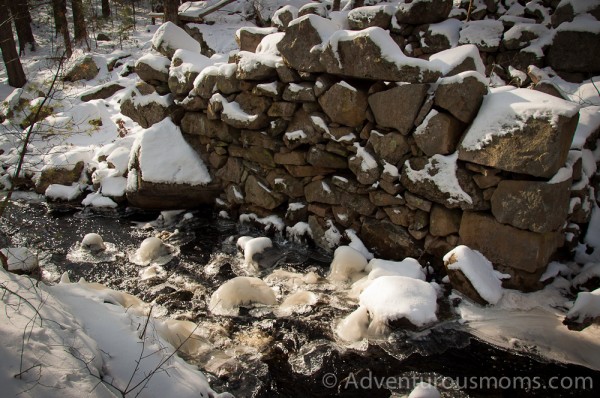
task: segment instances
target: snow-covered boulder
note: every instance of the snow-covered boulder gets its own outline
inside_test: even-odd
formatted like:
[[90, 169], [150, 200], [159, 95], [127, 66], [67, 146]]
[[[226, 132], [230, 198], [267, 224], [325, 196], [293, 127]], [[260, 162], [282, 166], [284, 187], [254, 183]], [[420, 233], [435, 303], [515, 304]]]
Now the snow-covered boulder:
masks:
[[550, 47], [547, 52], [546, 61], [554, 70], [569, 72], [578, 72], [590, 74], [596, 74], [600, 73], [600, 54], [596, 51], [589, 51], [600, 46], [600, 22], [589, 15], [583, 15], [578, 17], [572, 22], [563, 23], [556, 30]]
[[408, 398], [440, 398], [441, 396], [437, 388], [429, 383], [423, 382], [419, 382], [411, 392], [408, 396]]
[[191, 208], [206, 204], [213, 203], [216, 196], [220, 191], [218, 187], [210, 184], [212, 179], [203, 161], [195, 150], [185, 141], [180, 130], [168, 117], [145, 131], [136, 139], [132, 149], [127, 180], [127, 199], [131, 205], [143, 208], [161, 209], [176, 208]]
[[325, 18], [328, 16], [326, 5], [322, 3], [310, 2], [300, 7], [298, 13], [298, 18], [306, 15], [316, 15]]
[[84, 147], [60, 146], [55, 147], [47, 154], [43, 157], [43, 166], [40, 173], [34, 179], [36, 192], [44, 194], [50, 185], [55, 184], [66, 185], [70, 185], [79, 181], [82, 175], [85, 165], [91, 160], [93, 152], [89, 147]]
[[149, 237], [144, 240], [134, 254], [133, 254], [130, 259], [134, 264], [146, 266], [155, 262], [161, 265], [165, 264], [172, 258], [172, 254], [174, 251], [172, 247], [166, 244], [158, 237]]
[[85, 102], [93, 100], [102, 99], [106, 99], [110, 97], [119, 91], [126, 88], [120, 84], [116, 82], [109, 82], [104, 84], [103, 84], [85, 91], [85, 92], [80, 95], [81, 100]]
[[487, 52], [496, 52], [501, 44], [501, 40], [504, 30], [504, 26], [501, 21], [493, 20], [484, 20], [480, 21], [471, 21], [464, 24], [460, 32], [459, 44], [473, 44], [477, 46], [480, 51]]
[[278, 32], [278, 29], [269, 27], [265, 28], [255, 27], [242, 27], [236, 31], [235, 36], [236, 41], [238, 44], [240, 51], [255, 52], [262, 39], [270, 34]]
[[413, 0], [412, 2], [399, 4], [395, 15], [398, 23], [416, 25], [434, 23], [439, 22], [447, 18], [452, 8], [453, 2], [452, 0]]
[[251, 174], [246, 180], [244, 187], [244, 193], [247, 202], [270, 210], [274, 209], [284, 203], [286, 199], [285, 196], [271, 189], [266, 182]]
[[374, 27], [376, 26], [384, 29], [388, 28], [395, 11], [394, 7], [390, 5], [376, 5], [374, 6], [368, 6], [353, 8], [348, 14], [348, 24], [351, 30], [361, 30], [370, 27]]
[[44, 194], [48, 201], [72, 201], [78, 199], [82, 194], [82, 186], [78, 183], [74, 183], [70, 185], [52, 184], [51, 183], [45, 191]]
[[387, 31], [378, 27], [373, 27], [358, 31], [338, 30], [330, 36], [321, 55], [321, 63], [329, 74], [348, 76], [365, 79], [395, 81], [414, 83], [426, 83], [435, 81], [441, 75], [440, 70], [428, 61], [416, 58], [411, 58], [405, 55]]
[[445, 156], [441, 155], [434, 155], [426, 161], [422, 159], [411, 159], [406, 161], [402, 170], [401, 182], [410, 192], [450, 208], [460, 208], [464, 210], [485, 210], [489, 208], [489, 204], [484, 200], [482, 191], [476, 185], [472, 179], [471, 174], [465, 169], [457, 165], [458, 153]]
[[8, 271], [20, 274], [24, 273], [29, 274], [36, 270], [39, 266], [38, 259], [38, 255], [29, 249], [24, 247], [13, 247], [11, 248], [6, 248], [0, 249], [1, 253], [6, 259]]
[[479, 113], [465, 134], [459, 147], [459, 159], [512, 172], [547, 178], [553, 177], [560, 168], [564, 166], [577, 124], [579, 107], [574, 104], [537, 91], [525, 89], [489, 93], [484, 99]]
[[205, 68], [213, 64], [212, 60], [201, 54], [187, 50], [179, 49], [174, 52], [171, 62], [169, 70], [168, 85], [170, 90], [176, 97], [180, 98], [186, 96], [191, 91], [194, 86], [194, 82], [196, 78], [201, 72]]
[[433, 108], [421, 124], [417, 128], [414, 133], [415, 142], [420, 149], [428, 156], [432, 156], [436, 154], [446, 155], [454, 152], [456, 149], [464, 130], [464, 125], [456, 118], [446, 113], [439, 112]]
[[168, 82], [169, 74], [169, 68], [171, 61], [165, 56], [158, 54], [149, 53], [139, 58], [135, 64], [135, 71], [140, 79], [154, 86], [161, 86]]
[[277, 27], [281, 31], [285, 31], [287, 28], [290, 22], [298, 17], [298, 9], [291, 5], [285, 5], [277, 10], [273, 15], [271, 21], [273, 26]]
[[375, 183], [379, 180], [381, 173], [381, 169], [373, 155], [364, 147], [357, 143], [353, 144], [356, 149], [356, 155], [349, 157], [348, 163], [350, 170], [355, 174], [357, 179], [361, 184], [370, 185]]
[[430, 56], [429, 61], [441, 70], [444, 76], [452, 76], [467, 71], [476, 71], [485, 77], [485, 65], [484, 65], [476, 45], [470, 44], [466, 45], [461, 45], [454, 48], [439, 52]]
[[237, 246], [240, 248], [244, 255], [244, 265], [254, 270], [258, 270], [259, 264], [255, 256], [260, 254], [266, 251], [267, 249], [272, 248], [273, 244], [270, 238], [266, 237], [260, 237], [254, 238], [247, 236], [241, 236], [237, 241]]
[[66, 69], [63, 79], [65, 81], [70, 81], [72, 82], [80, 80], [91, 80], [95, 78], [98, 74], [100, 70], [94, 59], [92, 55], [84, 55], [74, 60], [70, 66]]
[[261, 279], [253, 277], [236, 277], [221, 285], [212, 295], [208, 307], [213, 314], [220, 315], [230, 315], [234, 316], [238, 314], [240, 306], [245, 306], [255, 304], [272, 305], [276, 305], [276, 298], [272, 289], [264, 282]]
[[95, 233], [89, 233], [84, 236], [81, 242], [81, 246], [82, 248], [91, 252], [100, 252], [106, 250], [106, 246], [102, 238], [99, 234]]
[[236, 77], [241, 80], [271, 80], [277, 77], [276, 67], [283, 62], [280, 56], [272, 54], [256, 53], [245, 51], [241, 51], [235, 55], [235, 59], [237, 66]]
[[600, 288], [590, 292], [582, 292], [578, 293], [576, 300], [564, 319], [563, 323], [569, 326], [570, 329], [581, 330], [593, 323], [600, 321]]
[[201, 54], [201, 48], [200, 43], [193, 38], [183, 29], [171, 22], [166, 22], [161, 25], [155, 33], [152, 39], [152, 48], [171, 60], [176, 50], [182, 49]]
[[369, 272], [368, 277], [369, 281], [384, 276], [391, 276], [395, 275], [400, 276], [404, 276], [425, 281], [426, 277], [425, 273], [419, 262], [415, 259], [409, 257], [401, 261], [393, 261], [374, 258], [370, 260], [364, 271]]
[[421, 38], [421, 45], [424, 53], [436, 53], [456, 47], [458, 44], [459, 36], [459, 32], [462, 26], [462, 22], [455, 19], [449, 19], [438, 23], [429, 25]]
[[144, 128], [148, 128], [170, 116], [176, 117], [177, 113], [172, 94], [168, 94], [162, 96], [158, 94], [153, 86], [143, 82], [139, 82], [135, 87], [130, 88], [128, 92], [122, 97], [120, 110], [122, 114], [129, 117]]
[[285, 32], [284, 38], [279, 42], [277, 46], [286, 64], [299, 71], [308, 72], [324, 72], [325, 68], [321, 65], [319, 57], [320, 53], [319, 49], [337, 29], [337, 25], [331, 21], [313, 14], [310, 14], [296, 19], [290, 22]]
[[367, 247], [371, 249], [380, 257], [395, 260], [402, 260], [407, 257], [417, 258], [422, 254], [422, 250], [418, 241], [413, 238], [405, 227], [398, 225], [386, 220], [378, 220], [369, 218], [363, 222], [361, 230], [361, 238]]
[[267, 127], [269, 123], [266, 112], [270, 103], [266, 98], [254, 97], [248, 94], [240, 94], [235, 101], [228, 101], [221, 93], [216, 93], [211, 98], [209, 102], [209, 113], [219, 114], [222, 121], [235, 128], [257, 130]]
[[364, 271], [368, 264], [366, 259], [362, 253], [348, 246], [340, 246], [335, 250], [333, 260], [330, 267], [329, 279], [339, 281], [346, 281], [350, 279], [354, 276]]
[[495, 270], [491, 262], [486, 258], [479, 251], [473, 250], [466, 246], [461, 245], [449, 252], [444, 256], [444, 264], [453, 288], [461, 292], [471, 299], [483, 305], [488, 304], [496, 304], [501, 298], [503, 293], [502, 288], [502, 279], [507, 278], [509, 275], [502, 274]]

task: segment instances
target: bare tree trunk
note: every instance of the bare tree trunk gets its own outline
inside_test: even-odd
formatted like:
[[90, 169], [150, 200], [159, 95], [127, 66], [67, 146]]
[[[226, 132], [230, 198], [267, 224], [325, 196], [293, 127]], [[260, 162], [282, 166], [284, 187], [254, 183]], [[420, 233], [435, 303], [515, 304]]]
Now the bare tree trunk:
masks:
[[9, 2], [9, 6], [15, 26], [19, 44], [19, 56], [25, 53], [26, 44], [30, 44], [30, 51], [35, 51], [35, 40], [31, 26], [31, 17], [29, 13], [29, 6], [27, 0], [18, 0]]
[[62, 36], [64, 42], [66, 58], [70, 58], [72, 54], [72, 48], [71, 41], [68, 29], [68, 24], [66, 15], [67, 9], [66, 4], [66, 0], [53, 0], [52, 4], [55, 21], [55, 26], [58, 35], [59, 32]]
[[111, 15], [111, 11], [110, 7], [109, 0], [102, 0], [101, 2], [102, 12], [102, 16], [103, 18], [107, 18]]
[[169, 21], [174, 23], [178, 25], [179, 23], [178, 10], [179, 4], [179, 0], [164, 0], [164, 20], [165, 22]]
[[333, 0], [332, 7], [332, 11], [339, 11], [341, 6], [341, 0]]
[[14, 40], [9, 9], [7, 2], [9, 0], [0, 0], [0, 48], [7, 73], [9, 86], [18, 87], [18, 88], [23, 87], [26, 82], [26, 77], [16, 49], [16, 45]]
[[72, 0], [72, 9], [74, 25], [74, 42], [85, 42], [89, 50], [88, 38], [87, 31], [87, 24], [86, 24], [82, 0]]

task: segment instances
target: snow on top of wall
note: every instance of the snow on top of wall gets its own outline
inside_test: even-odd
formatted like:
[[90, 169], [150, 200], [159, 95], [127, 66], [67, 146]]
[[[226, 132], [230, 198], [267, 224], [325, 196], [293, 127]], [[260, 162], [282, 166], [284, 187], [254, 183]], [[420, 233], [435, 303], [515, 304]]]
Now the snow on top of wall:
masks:
[[526, 120], [530, 118], [548, 118], [552, 124], [557, 122], [558, 116], [573, 117], [579, 110], [579, 106], [572, 103], [538, 91], [526, 89], [515, 89], [515, 90], [491, 93], [485, 96], [478, 114], [465, 135], [461, 143], [461, 148], [468, 150], [478, 150], [484, 147], [492, 141], [493, 137], [510, 134], [524, 127]]
[[272, 22], [278, 25], [283, 25], [283, 21], [281, 21], [280, 17], [283, 13], [287, 13], [288, 12], [292, 15], [292, 19], [296, 19], [299, 11], [297, 7], [288, 4], [280, 8], [276, 11], [275, 12], [272, 17]]
[[496, 304], [502, 297], [503, 292], [501, 280], [507, 278], [508, 275], [500, 273], [494, 269], [492, 263], [484, 256], [479, 251], [473, 250], [466, 246], [460, 245], [446, 254], [443, 259], [445, 263], [454, 262], [446, 267], [453, 270], [460, 270], [463, 274], [471, 283], [473, 287], [484, 300], [491, 304]]
[[591, 15], [587, 14], [583, 14], [575, 17], [572, 22], [565, 22], [556, 28], [556, 32], [563, 31], [589, 32], [591, 33], [600, 34], [600, 22]]
[[[445, 156], [438, 154], [431, 157], [429, 163], [421, 170], [413, 170], [408, 159], [405, 163], [407, 177], [412, 181], [430, 181], [436, 185], [440, 191], [448, 194], [449, 198], [447, 199], [449, 203], [455, 203], [462, 202], [473, 203], [472, 199], [461, 187], [456, 176], [458, 152]], [[434, 168], [438, 171], [432, 176], [430, 170]]]
[[349, 18], [365, 20], [369, 21], [373, 20], [376, 14], [382, 12], [388, 15], [394, 15], [396, 11], [396, 7], [389, 4], [380, 5], [366, 6], [356, 8], [349, 11], [348, 16]]
[[167, 72], [171, 63], [171, 61], [166, 57], [160, 54], [149, 53], [144, 55], [137, 60], [135, 64], [136, 67], [142, 63], [149, 65], [154, 70]]
[[285, 32], [277, 32], [264, 37], [258, 45], [256, 49], [256, 53], [261, 54], [266, 54], [281, 55], [277, 48], [277, 44], [282, 40], [285, 35]]
[[396, 42], [393, 40], [388, 31], [378, 27], [370, 27], [359, 31], [343, 30], [338, 30], [330, 36], [326, 44], [333, 52], [342, 68], [341, 61], [338, 53], [339, 43], [345, 41], [351, 41], [361, 37], [368, 37], [380, 50], [381, 57], [387, 61], [394, 64], [399, 67], [406, 66], [417, 67], [424, 70], [439, 71], [441, 70], [430, 62], [422, 59], [409, 57], [404, 54]]
[[218, 93], [212, 96], [209, 103], [219, 102], [223, 107], [222, 113], [231, 120], [234, 120], [242, 122], [252, 122], [258, 118], [258, 115], [252, 115], [245, 113], [238, 103], [234, 101], [230, 102], [224, 97]]
[[296, 25], [308, 19], [310, 23], [318, 33], [323, 43], [327, 40], [338, 30], [338, 26], [330, 20], [313, 14], [308, 14], [293, 20], [289, 23], [288, 28]]
[[169, 75], [177, 78], [179, 82], [186, 82], [186, 74], [193, 73], [191, 72], [200, 73], [205, 68], [213, 64], [213, 60], [199, 53], [198, 53], [183, 49], [179, 49], [175, 51], [169, 70]]
[[437, 294], [434, 288], [428, 283], [421, 280], [402, 276], [383, 276], [374, 280], [360, 295], [360, 305], [367, 308], [373, 318], [372, 322], [383, 324], [401, 318], [407, 318], [413, 325], [422, 326], [437, 321], [436, 313], [437, 307]]
[[207, 44], [205, 45], [216, 53], [229, 53], [230, 51], [237, 50], [238, 46], [234, 34], [241, 28], [254, 26], [251, 22], [245, 21], [235, 22], [233, 21], [226, 24], [215, 24], [211, 25], [205, 24], [188, 23], [187, 27], [193, 31], [197, 31], [202, 36], [202, 40]]
[[248, 73], [255, 70], [263, 65], [267, 66], [271, 68], [275, 68], [283, 63], [281, 56], [276, 55], [269, 53], [256, 53], [245, 51], [240, 51], [237, 56], [238, 58], [237, 65], [239, 70], [243, 71]]
[[476, 71], [485, 76], [485, 67], [482, 61], [476, 46], [472, 44], [464, 44], [466, 45], [461, 45], [454, 48], [442, 51], [432, 55], [429, 60], [430, 60], [431, 64], [435, 66], [441, 70], [443, 74], [446, 74], [454, 68], [462, 63], [465, 59], [470, 58], [474, 60]]
[[139, 135], [134, 144], [133, 152], [139, 148], [139, 166], [143, 179], [148, 182], [178, 184], [203, 185], [211, 183], [211, 177], [205, 165], [198, 155], [184, 139], [179, 128], [167, 117], [162, 121], [152, 126]]
[[504, 29], [504, 27], [501, 21], [493, 20], [482, 20], [478, 21], [465, 22], [460, 32], [459, 44], [479, 44], [488, 47], [495, 47], [499, 46]]
[[558, 8], [568, 5], [571, 5], [575, 14], [583, 13], [591, 10], [599, 5], [598, 0], [561, 0], [557, 7]]
[[152, 39], [152, 43], [155, 48], [159, 48], [162, 46], [167, 46], [174, 49], [185, 49], [196, 53], [200, 53], [201, 49], [200, 43], [187, 34], [187, 32], [172, 22], [167, 22], [162, 24], [155, 33]]
[[432, 34], [437, 35], [441, 35], [446, 36], [451, 47], [457, 47], [459, 40], [459, 32], [463, 24], [463, 22], [456, 19], [448, 19], [441, 22], [429, 25], [429, 30]]
[[545, 36], [550, 34], [550, 30], [543, 25], [538, 24], [534, 23], [517, 23], [512, 27], [504, 33], [504, 40], [506, 41], [508, 40], [519, 39], [524, 32], [530, 32], [535, 34], [539, 37]]

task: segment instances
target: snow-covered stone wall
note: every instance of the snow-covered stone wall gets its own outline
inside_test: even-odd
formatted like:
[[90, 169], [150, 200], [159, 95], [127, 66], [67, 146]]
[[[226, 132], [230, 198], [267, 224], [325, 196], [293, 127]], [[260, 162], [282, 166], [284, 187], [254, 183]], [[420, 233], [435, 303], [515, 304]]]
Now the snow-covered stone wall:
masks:
[[[442, 256], [461, 243], [482, 252], [499, 271], [512, 275], [504, 285], [525, 290], [538, 289], [539, 277], [559, 248], [577, 242], [582, 226], [589, 221], [593, 198], [590, 182], [596, 166], [590, 159], [595, 129], [578, 128], [580, 106], [540, 91], [507, 86], [490, 88], [490, 72], [488, 56], [501, 57], [498, 48], [522, 48], [522, 40], [530, 44], [544, 35], [543, 29], [525, 27], [513, 18], [458, 23], [458, 19], [447, 19], [451, 0], [414, 1], [398, 9], [388, 6], [366, 7], [349, 12], [346, 22], [355, 30], [344, 30], [331, 20], [311, 13], [296, 18], [289, 6], [274, 21], [279, 30], [242, 27], [236, 36], [241, 49], [228, 59], [203, 59], [202, 67], [185, 67], [185, 54], [162, 44], [170, 42], [166, 36], [156, 49], [172, 61], [168, 71], [153, 59], [143, 65], [148, 83], [164, 89], [166, 80], [181, 112], [175, 118], [185, 137], [208, 166], [214, 186], [222, 187], [217, 203], [230, 217], [253, 213], [255, 218], [279, 214], [294, 231], [307, 231], [318, 245], [332, 249], [331, 230], [352, 229], [378, 257], [396, 260], [427, 254], [441, 261]], [[415, 7], [435, 5], [435, 11], [424, 14]], [[413, 25], [416, 15], [430, 17]], [[128, 193], [140, 203], [140, 192]], [[416, 57], [428, 52], [436, 54], [422, 58]], [[157, 73], [147, 73], [158, 64]]]

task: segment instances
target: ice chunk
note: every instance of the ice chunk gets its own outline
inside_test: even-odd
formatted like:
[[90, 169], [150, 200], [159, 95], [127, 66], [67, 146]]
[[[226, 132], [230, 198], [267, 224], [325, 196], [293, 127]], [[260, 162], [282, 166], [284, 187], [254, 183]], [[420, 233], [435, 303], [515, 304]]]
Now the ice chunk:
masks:
[[243, 247], [244, 258], [245, 260], [244, 262], [245, 266], [253, 267], [257, 270], [259, 265], [254, 259], [255, 254], [263, 253], [267, 249], [273, 246], [271, 239], [267, 237], [262, 237], [254, 238], [243, 236], [238, 239], [237, 243], [238, 247]]
[[318, 300], [318, 296], [312, 292], [303, 290], [294, 293], [288, 296], [282, 303], [279, 308], [277, 312], [279, 316], [288, 316], [294, 313], [304, 313], [309, 311], [311, 306], [316, 304]]
[[417, 279], [401, 276], [383, 276], [373, 281], [360, 295], [360, 305], [366, 308], [373, 318], [369, 327], [369, 335], [381, 335], [383, 331], [387, 329], [388, 322], [402, 318], [406, 318], [411, 323], [417, 326], [423, 326], [436, 321], [437, 299], [436, 290], [428, 283]]
[[581, 323], [588, 319], [592, 319], [600, 316], [600, 288], [599, 288], [591, 292], [582, 292], [578, 293], [577, 298], [573, 306], [566, 315], [566, 318], [572, 322]]
[[143, 241], [138, 249], [131, 258], [131, 261], [138, 265], [147, 265], [156, 261], [165, 264], [172, 258], [171, 254], [173, 251], [172, 247], [168, 246], [160, 239], [156, 237], [149, 237]]
[[140, 280], [145, 281], [149, 280], [162, 279], [166, 279], [167, 273], [162, 266], [158, 265], [150, 265], [140, 271], [139, 276], [140, 274]]
[[411, 393], [409, 394], [408, 398], [440, 398], [441, 396], [439, 392], [436, 387], [428, 383], [424, 382], [419, 382], [415, 387]]
[[276, 304], [276, 300], [275, 295], [271, 288], [259, 278], [251, 277], [237, 277], [228, 281], [219, 287], [212, 295], [209, 305], [209, 309], [213, 314], [222, 315], [237, 315], [239, 311], [240, 306], [257, 303], [267, 305], [272, 305]]
[[24, 271], [28, 272], [32, 271], [38, 267], [38, 256], [33, 252], [27, 248], [23, 247], [14, 247], [10, 248], [6, 248], [0, 249], [0, 252], [6, 257], [7, 261], [8, 271]]
[[418, 261], [409, 257], [400, 262], [377, 259], [372, 259], [368, 264], [365, 271], [369, 272], [368, 279], [372, 280], [382, 276], [396, 275], [400, 276], [404, 276], [425, 281], [426, 277], [425, 272]]
[[337, 327], [336, 330], [337, 335], [343, 340], [350, 342], [355, 342], [367, 337], [367, 335], [369, 324], [369, 319], [367, 307], [359, 307], [340, 322]]
[[81, 187], [78, 183], [74, 183], [70, 186], [63, 185], [57, 184], [53, 184], [49, 185], [44, 194], [48, 198], [54, 200], [58, 200], [71, 201], [76, 199], [82, 194]]
[[106, 250], [106, 246], [104, 243], [103, 239], [99, 234], [95, 233], [89, 233], [84, 236], [81, 242], [81, 246], [82, 248], [91, 252], [98, 252]]
[[86, 206], [97, 207], [101, 207], [115, 208], [118, 206], [111, 198], [106, 197], [99, 193], [91, 193], [82, 201], [82, 205]]
[[340, 281], [346, 281], [354, 275], [363, 271], [367, 265], [367, 261], [364, 255], [360, 252], [348, 246], [340, 246], [335, 251], [333, 260], [330, 267], [331, 271], [329, 277], [330, 279]]

